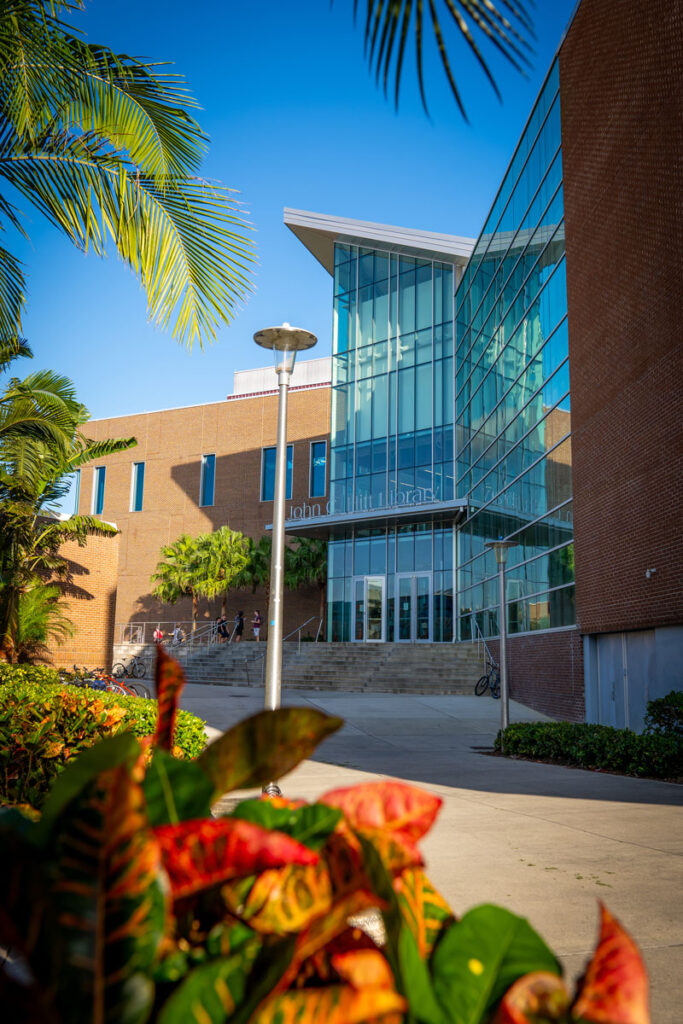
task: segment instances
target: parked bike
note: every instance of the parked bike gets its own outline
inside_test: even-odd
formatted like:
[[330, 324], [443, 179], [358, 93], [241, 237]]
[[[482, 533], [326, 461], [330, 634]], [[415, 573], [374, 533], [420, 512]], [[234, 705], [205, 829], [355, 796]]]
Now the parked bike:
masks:
[[475, 686], [475, 694], [478, 696], [485, 694], [488, 689], [494, 699], [500, 698], [500, 679], [498, 666], [491, 660], [487, 657], [486, 673], [480, 677]]

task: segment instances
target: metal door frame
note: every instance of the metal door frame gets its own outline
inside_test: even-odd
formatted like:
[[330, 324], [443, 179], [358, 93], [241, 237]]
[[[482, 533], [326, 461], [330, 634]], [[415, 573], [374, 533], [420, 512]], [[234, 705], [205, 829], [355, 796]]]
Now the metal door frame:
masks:
[[[395, 573], [395, 611], [394, 634], [397, 643], [433, 643], [434, 628], [433, 589], [433, 572], [426, 570]], [[429, 618], [429, 635], [427, 639], [417, 638], [417, 579], [421, 577], [427, 577], [429, 581], [429, 596], [428, 600]], [[400, 606], [399, 601], [399, 583], [400, 579], [411, 579], [411, 624], [410, 629], [411, 635], [410, 639], [399, 639]]]
[[[387, 612], [386, 608], [387, 602], [387, 581], [385, 575], [372, 574], [370, 575], [352, 577], [352, 642], [361, 643], [379, 643], [386, 642], [387, 624], [386, 618]], [[378, 639], [368, 639], [368, 583], [379, 583], [382, 592], [381, 629], [382, 636]], [[363, 638], [359, 639], [355, 636], [356, 616], [356, 587], [359, 582], [363, 582]]]

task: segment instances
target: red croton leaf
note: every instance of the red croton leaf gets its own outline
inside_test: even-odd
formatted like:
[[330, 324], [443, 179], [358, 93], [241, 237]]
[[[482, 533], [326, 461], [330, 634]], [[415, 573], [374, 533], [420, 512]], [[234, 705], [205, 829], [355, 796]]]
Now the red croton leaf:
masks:
[[370, 1024], [375, 1021], [387, 1021], [387, 1014], [394, 1020], [408, 1008], [404, 998], [396, 992], [388, 989], [365, 989], [358, 991], [348, 986], [330, 986], [323, 988], [302, 989], [272, 996], [265, 1001], [251, 1019], [251, 1024], [272, 1024], [295, 1021], [299, 1024]]
[[169, 751], [173, 751], [173, 741], [178, 703], [181, 691], [185, 683], [185, 677], [181, 666], [173, 659], [168, 656], [160, 644], [158, 645], [155, 672], [155, 683], [158, 702], [158, 711], [156, 732], [154, 738], [154, 745]]
[[431, 828], [442, 802], [440, 798], [425, 791], [397, 781], [385, 781], [334, 790], [323, 796], [319, 801], [342, 810], [352, 827], [382, 829], [394, 833], [399, 833], [412, 843], [416, 842]]
[[591, 1024], [650, 1024], [647, 973], [640, 953], [634, 941], [601, 901], [600, 905], [601, 917], [600, 938], [594, 955], [587, 967], [582, 986], [571, 1011], [573, 1019], [585, 1021]]
[[256, 874], [288, 864], [315, 864], [318, 860], [318, 854], [283, 833], [269, 831], [244, 820], [228, 818], [193, 820], [174, 825], [164, 825], [153, 830], [161, 849], [165, 869], [170, 879], [173, 898], [177, 900], [230, 879]]
[[504, 995], [493, 1020], [493, 1024], [535, 1024], [535, 1022], [564, 1022], [569, 1004], [569, 996], [563, 981], [558, 977], [548, 972], [538, 971], [526, 975], [518, 979]]
[[354, 989], [360, 990], [368, 988], [383, 989], [395, 989], [395, 983], [394, 976], [384, 955], [377, 949], [360, 949], [336, 953], [330, 957], [332, 966], [342, 980], [350, 984]]

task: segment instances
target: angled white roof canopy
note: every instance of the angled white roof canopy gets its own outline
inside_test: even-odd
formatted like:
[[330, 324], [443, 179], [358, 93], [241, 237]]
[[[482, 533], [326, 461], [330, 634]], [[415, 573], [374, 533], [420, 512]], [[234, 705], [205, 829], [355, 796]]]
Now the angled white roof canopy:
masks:
[[473, 249], [476, 239], [337, 217], [306, 211], [284, 208], [284, 222], [331, 275], [334, 269], [334, 243], [338, 241], [396, 251], [425, 258], [443, 260], [465, 267]]

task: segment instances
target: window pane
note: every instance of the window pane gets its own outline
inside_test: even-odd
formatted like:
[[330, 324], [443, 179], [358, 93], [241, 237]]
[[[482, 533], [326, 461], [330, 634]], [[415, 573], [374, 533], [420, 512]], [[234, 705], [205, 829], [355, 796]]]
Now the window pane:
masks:
[[325, 495], [326, 491], [326, 469], [327, 447], [326, 441], [320, 441], [311, 443], [310, 489], [310, 497], [321, 497]]
[[131, 511], [142, 511], [143, 507], [145, 462], [133, 463], [132, 474], [131, 507]]
[[202, 458], [200, 492], [200, 506], [210, 506], [214, 504], [215, 464], [215, 454], [201, 456]]
[[[274, 500], [276, 454], [276, 448], [263, 448], [262, 461], [261, 501]], [[287, 445], [286, 500], [291, 499], [292, 495], [293, 445]]]
[[106, 467], [100, 466], [95, 469], [94, 478], [93, 505], [93, 515], [101, 515], [103, 511], [105, 486]]

